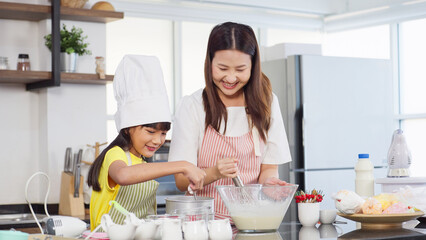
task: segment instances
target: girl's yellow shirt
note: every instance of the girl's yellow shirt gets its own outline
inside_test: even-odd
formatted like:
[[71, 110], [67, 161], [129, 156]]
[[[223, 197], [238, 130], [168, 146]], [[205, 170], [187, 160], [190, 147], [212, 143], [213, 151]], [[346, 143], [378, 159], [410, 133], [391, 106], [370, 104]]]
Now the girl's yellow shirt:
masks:
[[[90, 212], [91, 232], [101, 223], [101, 219], [102, 215], [107, 213], [110, 211], [111, 205], [109, 205], [110, 200], [115, 200], [116, 197], [121, 186], [117, 184], [115, 187], [111, 188], [108, 183], [108, 171], [111, 164], [115, 161], [124, 161], [128, 165], [127, 157], [123, 149], [117, 146], [115, 146], [108, 151], [105, 156], [101, 169], [99, 176], [99, 180], [101, 191], [92, 191], [91, 199], [90, 204]], [[140, 158], [130, 153], [132, 165], [139, 164], [145, 162]]]

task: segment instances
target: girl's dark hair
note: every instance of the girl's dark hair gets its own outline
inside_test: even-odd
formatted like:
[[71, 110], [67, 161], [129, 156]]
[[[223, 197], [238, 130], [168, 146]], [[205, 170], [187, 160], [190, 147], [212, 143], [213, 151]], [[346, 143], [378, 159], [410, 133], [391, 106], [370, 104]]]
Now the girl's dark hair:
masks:
[[267, 133], [270, 127], [271, 115], [272, 89], [269, 79], [262, 73], [261, 68], [258, 44], [254, 33], [251, 27], [246, 25], [230, 22], [225, 22], [214, 27], [211, 32], [209, 37], [206, 56], [204, 69], [205, 79], [205, 87], [202, 93], [204, 109], [206, 113], [205, 124], [205, 129], [210, 125], [218, 132], [223, 118], [225, 122], [225, 126], [224, 130], [226, 133], [227, 111], [219, 96], [218, 91], [213, 81], [212, 70], [212, 61], [217, 51], [222, 50], [238, 50], [251, 56], [252, 67], [250, 79], [244, 87], [244, 91], [246, 104], [246, 111], [249, 116], [252, 125], [256, 127], [262, 140], [266, 141]]
[[[99, 181], [99, 176], [100, 172], [106, 153], [112, 148], [116, 146], [121, 147], [124, 151], [128, 151], [132, 146], [131, 137], [130, 139], [129, 130], [131, 128], [125, 128], [121, 129], [118, 135], [101, 153], [95, 160], [91, 166], [88, 175], [88, 179], [87, 181], [88, 185], [92, 187], [94, 191], [100, 191], [101, 189]], [[170, 130], [171, 122], [161, 122], [157, 123], [141, 125], [143, 127], [148, 127], [153, 128], [157, 130], [166, 131]]]

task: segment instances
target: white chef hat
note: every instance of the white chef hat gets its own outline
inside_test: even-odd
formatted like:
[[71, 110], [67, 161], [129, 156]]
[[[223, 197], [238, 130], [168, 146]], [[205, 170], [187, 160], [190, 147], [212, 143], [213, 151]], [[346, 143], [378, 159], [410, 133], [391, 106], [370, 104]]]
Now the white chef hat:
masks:
[[118, 132], [124, 128], [146, 124], [161, 122], [171, 122], [171, 115], [168, 98], [161, 68], [158, 58], [154, 56], [130, 55], [125, 55], [118, 66], [115, 75], [113, 83], [114, 93], [117, 103], [117, 111], [115, 115], [115, 121]]

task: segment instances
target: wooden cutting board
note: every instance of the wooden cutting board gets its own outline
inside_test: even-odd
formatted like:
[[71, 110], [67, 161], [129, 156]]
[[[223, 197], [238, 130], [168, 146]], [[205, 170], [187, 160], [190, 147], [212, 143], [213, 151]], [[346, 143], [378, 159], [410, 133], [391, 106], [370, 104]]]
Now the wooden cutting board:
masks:
[[41, 234], [30, 234], [28, 240], [76, 240], [73, 238], [68, 238], [56, 236]]

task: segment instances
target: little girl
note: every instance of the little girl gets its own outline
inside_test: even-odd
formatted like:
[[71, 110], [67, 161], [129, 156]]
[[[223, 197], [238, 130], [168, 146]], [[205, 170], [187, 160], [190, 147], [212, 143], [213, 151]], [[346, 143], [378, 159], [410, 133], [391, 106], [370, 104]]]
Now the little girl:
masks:
[[90, 219], [92, 232], [100, 223], [102, 215], [108, 213], [115, 223], [122, 224], [126, 217], [108, 204], [113, 199], [129, 211], [134, 213], [138, 218], [143, 218], [150, 214], [156, 214], [156, 191], [159, 185], [154, 179], [163, 176], [180, 173], [187, 177], [191, 184], [191, 188], [195, 190], [202, 189], [205, 172], [194, 165], [185, 161], [156, 163], [146, 163], [143, 159], [151, 157], [164, 144], [166, 135], [171, 126], [171, 116], [169, 108], [169, 104], [160, 64], [156, 57], [148, 56], [126, 55], [122, 60], [117, 68], [113, 83], [114, 91], [117, 102], [117, 112], [115, 116], [116, 127], [119, 133], [115, 139], [96, 159], [89, 170], [88, 185], [93, 187], [90, 205]]

